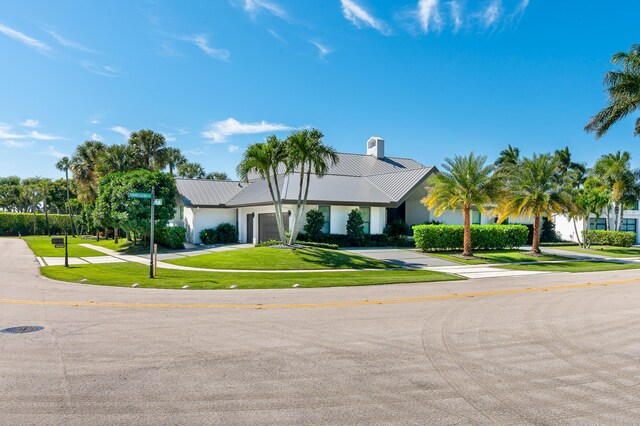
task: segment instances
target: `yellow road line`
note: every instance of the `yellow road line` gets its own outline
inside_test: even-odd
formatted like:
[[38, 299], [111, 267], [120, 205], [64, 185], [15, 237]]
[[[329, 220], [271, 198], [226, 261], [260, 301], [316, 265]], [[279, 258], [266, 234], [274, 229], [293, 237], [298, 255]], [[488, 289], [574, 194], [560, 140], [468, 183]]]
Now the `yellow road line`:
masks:
[[574, 289], [640, 283], [640, 278], [627, 280], [574, 284], [529, 288], [495, 290], [466, 293], [454, 293], [406, 298], [374, 300], [366, 300], [335, 302], [315, 303], [267, 304], [202, 304], [146, 303], [106, 302], [42, 301], [35, 300], [0, 299], [0, 304], [12, 304], [35, 305], [80, 307], [111, 307], [134, 308], [179, 309], [297, 309], [343, 307], [370, 305], [381, 305], [403, 303], [409, 303], [475, 297], [482, 297], [537, 292]]

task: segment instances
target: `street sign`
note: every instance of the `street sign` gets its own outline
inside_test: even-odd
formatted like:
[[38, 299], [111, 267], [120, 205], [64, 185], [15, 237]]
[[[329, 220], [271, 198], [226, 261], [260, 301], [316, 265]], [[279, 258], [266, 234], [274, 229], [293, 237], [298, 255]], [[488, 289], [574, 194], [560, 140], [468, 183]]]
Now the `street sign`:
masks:
[[54, 237], [56, 238], [52, 238], [51, 241], [52, 244], [64, 244], [64, 238], [60, 237]]
[[63, 243], [61, 244], [55, 244], [55, 248], [65, 248], [65, 244]]
[[158, 206], [162, 205], [162, 199], [154, 199], [154, 205]]
[[151, 193], [133, 192], [129, 192], [129, 198], [152, 199], [152, 195]]

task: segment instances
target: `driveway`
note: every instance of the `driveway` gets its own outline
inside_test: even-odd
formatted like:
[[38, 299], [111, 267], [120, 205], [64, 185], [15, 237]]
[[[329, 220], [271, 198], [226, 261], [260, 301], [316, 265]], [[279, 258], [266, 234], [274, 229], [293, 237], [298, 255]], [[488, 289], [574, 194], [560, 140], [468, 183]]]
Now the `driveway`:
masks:
[[164, 290], [106, 287], [56, 282], [39, 277], [37, 262], [22, 240], [0, 238], [0, 326], [41, 325], [45, 330], [26, 334], [0, 334], [0, 424], [40, 425], [189, 424], [555, 424], [638, 424], [640, 420], [640, 366], [637, 361], [640, 326], [640, 282], [637, 271], [502, 278], [456, 282], [340, 288], [222, 291]]
[[379, 248], [355, 248], [353, 249], [347, 249], [347, 251], [380, 260], [383, 260], [400, 266], [421, 269], [428, 269], [432, 267], [461, 266], [460, 264], [442, 259], [425, 255], [413, 249]]

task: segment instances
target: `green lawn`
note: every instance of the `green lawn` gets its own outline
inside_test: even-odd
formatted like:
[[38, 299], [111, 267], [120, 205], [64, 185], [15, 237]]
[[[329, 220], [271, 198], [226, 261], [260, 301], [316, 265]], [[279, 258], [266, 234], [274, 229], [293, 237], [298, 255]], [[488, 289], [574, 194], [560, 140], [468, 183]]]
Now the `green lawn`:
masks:
[[636, 247], [621, 247], [601, 245], [593, 245], [590, 250], [583, 249], [578, 246], [564, 246], [552, 247], [555, 249], [573, 252], [591, 254], [619, 258], [636, 257], [640, 257], [640, 248]]
[[461, 256], [461, 252], [433, 252], [423, 253], [426, 255], [440, 258], [446, 260], [466, 264], [472, 264], [504, 263], [523, 262], [558, 261], [567, 260], [566, 257], [552, 255], [530, 256], [527, 251], [512, 250], [480, 250], [474, 252], [474, 259], [466, 259]]
[[515, 270], [545, 271], [548, 272], [570, 272], [574, 273], [583, 272], [592, 272], [618, 270], [632, 269], [636, 269], [640, 268], [640, 264], [624, 264], [612, 262], [599, 262], [578, 261], [574, 262], [545, 263], [537, 264], [515, 265], [505, 265], [499, 266], [499, 268]]
[[[65, 250], [62, 248], [56, 248], [51, 242], [52, 237], [46, 236], [27, 236], [22, 237], [36, 256], [53, 257], [64, 257]], [[103, 253], [83, 247], [79, 246], [79, 244], [95, 243], [95, 240], [94, 240], [68, 236], [68, 253], [69, 257], [79, 257], [104, 256]]]
[[313, 269], [359, 269], [382, 268], [396, 268], [396, 266], [386, 262], [343, 251], [318, 248], [307, 248], [294, 250], [265, 247], [258, 247], [203, 254], [201, 255], [169, 260], [165, 262], [186, 266], [215, 269], [272, 270], [279, 269], [283, 270], [296, 269], [306, 270]]
[[80, 283], [84, 278], [88, 284], [128, 287], [135, 283], [148, 288], [181, 288], [185, 284], [194, 289], [225, 289], [235, 284], [240, 289], [290, 288], [294, 284], [299, 284], [302, 288], [374, 285], [383, 284], [460, 280], [464, 278], [448, 274], [429, 271], [392, 270], [376, 271], [338, 272], [282, 273], [226, 273], [185, 271], [162, 269], [157, 269], [157, 278], [153, 279], [148, 278], [148, 266], [131, 263], [116, 263], [118, 264], [74, 265], [68, 268], [61, 266], [49, 266], [41, 268], [42, 274], [56, 280]]

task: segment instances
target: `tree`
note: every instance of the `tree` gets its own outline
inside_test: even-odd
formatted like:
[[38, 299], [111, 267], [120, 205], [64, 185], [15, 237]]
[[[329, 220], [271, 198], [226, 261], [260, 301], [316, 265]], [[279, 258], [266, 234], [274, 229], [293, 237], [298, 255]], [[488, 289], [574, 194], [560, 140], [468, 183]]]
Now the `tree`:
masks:
[[570, 204], [570, 195], [564, 185], [560, 184], [554, 175], [558, 164], [550, 154], [535, 154], [531, 157], [522, 159], [516, 167], [509, 168], [510, 177], [506, 180], [506, 190], [500, 198], [495, 209], [500, 222], [513, 215], [534, 216], [533, 238], [531, 254], [540, 254], [540, 241], [541, 221], [543, 216], [549, 217], [553, 214], [568, 211]]
[[96, 169], [100, 177], [106, 176], [111, 173], [120, 172], [127, 172], [135, 169], [138, 162], [135, 157], [135, 153], [129, 145], [119, 144], [106, 147], [100, 153], [97, 159]]
[[163, 169], [167, 163], [166, 139], [163, 135], [147, 129], [148, 130], [140, 130], [136, 132], [132, 132], [128, 140], [128, 144], [133, 153], [134, 158], [138, 163], [136, 168], [143, 168], [150, 171], [157, 171]]
[[292, 133], [286, 140], [287, 168], [287, 173], [293, 173], [297, 170], [299, 177], [299, 184], [295, 210], [294, 209], [292, 228], [288, 244], [293, 245], [302, 226], [304, 211], [307, 202], [311, 177], [312, 172], [317, 179], [325, 176], [330, 166], [336, 164], [339, 160], [337, 153], [333, 148], [325, 144], [322, 140], [324, 135], [318, 129], [306, 129]]
[[431, 178], [427, 188], [428, 196], [421, 201], [430, 209], [434, 209], [435, 216], [439, 216], [448, 210], [462, 209], [464, 220], [464, 231], [463, 256], [472, 256], [471, 225], [471, 210], [475, 207], [482, 213], [492, 201], [499, 196], [501, 188], [501, 178], [498, 173], [494, 173], [495, 167], [491, 165], [486, 165], [486, 156], [477, 156], [472, 153], [467, 156], [456, 156], [452, 159], [447, 158], [442, 166], [442, 171]]
[[325, 223], [324, 214], [320, 210], [316, 209], [312, 209], [307, 212], [306, 217], [306, 223], [304, 226], [304, 231], [306, 234], [309, 241], [318, 241]]
[[97, 164], [102, 153], [107, 148], [102, 142], [96, 141], [86, 141], [77, 147], [71, 161], [71, 169], [74, 179], [78, 186], [78, 198], [83, 202], [90, 204], [94, 202], [97, 195], [97, 190], [99, 175], [97, 168]]
[[353, 209], [349, 214], [347, 220], [346, 228], [347, 236], [351, 244], [355, 246], [359, 246], [363, 244], [365, 239], [364, 221], [360, 212], [359, 209]]
[[[604, 81], [605, 91], [608, 96], [608, 106], [603, 109], [592, 117], [585, 127], [585, 131], [595, 133], [596, 138], [600, 138], [609, 130], [611, 126], [640, 109], [640, 44], [633, 44], [628, 52], [619, 52], [613, 55], [611, 62], [618, 67], [614, 71], [610, 71], [605, 74]], [[640, 136], [640, 118], [637, 118], [635, 125], [634, 136]]]
[[229, 178], [227, 174], [223, 172], [210, 172], [212, 173], [208, 173], [205, 177], [205, 179], [216, 180], [221, 181], [225, 181], [229, 180]]
[[519, 162], [520, 156], [520, 151], [518, 147], [513, 147], [509, 144], [507, 148], [501, 151], [498, 158], [495, 162], [494, 165], [498, 167], [504, 166], [515, 165]]
[[588, 232], [591, 215], [594, 215], [594, 224], [596, 224], [605, 209], [609, 206], [610, 200], [610, 194], [603, 182], [595, 178], [588, 178], [579, 192], [575, 204], [583, 222], [583, 240], [581, 241], [576, 228], [576, 233], [579, 244], [586, 249], [590, 248], [591, 242], [591, 234]]
[[205, 177], [205, 171], [203, 167], [198, 163], [184, 163], [178, 166], [178, 175], [180, 178], [191, 179], [201, 179]]
[[70, 159], [65, 156], [56, 163], [56, 168], [60, 171], [65, 171], [66, 191], [66, 197], [68, 213], [70, 218], [71, 226], [71, 230], [74, 236], [76, 233], [76, 229], [74, 223], [70, 200], [69, 172], [72, 164]]
[[615, 154], [606, 154], [600, 157], [594, 165], [592, 172], [593, 176], [598, 178], [609, 188], [610, 194], [610, 200], [613, 206], [614, 220], [613, 226], [609, 226], [609, 209], [607, 209], [607, 229], [619, 230], [622, 222], [624, 207], [625, 202], [637, 195], [638, 190], [636, 182], [636, 178], [630, 164], [631, 158], [630, 153], [617, 151]]
[[265, 179], [274, 205], [279, 235], [282, 244], [286, 244], [286, 237], [283, 218], [282, 197], [277, 174], [281, 173], [280, 167], [284, 165], [287, 153], [283, 142], [274, 135], [270, 135], [265, 142], [260, 142], [249, 145], [244, 153], [241, 161], [237, 167], [237, 174], [243, 180], [247, 181], [250, 175], [255, 174]]
[[0, 210], [11, 212], [17, 212], [22, 211], [21, 192], [21, 179], [17, 176], [10, 176], [8, 177], [0, 177]]
[[179, 148], [172, 148], [170, 147], [165, 149], [166, 163], [169, 168], [169, 172], [172, 177], [174, 174], [174, 169], [176, 169], [181, 165], [187, 162], [187, 160], [182, 153]]

